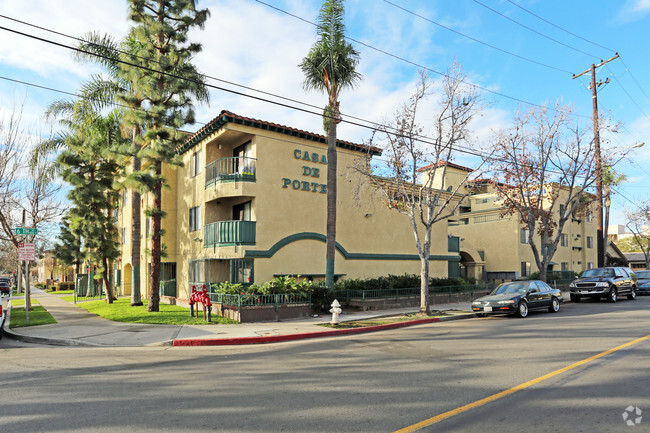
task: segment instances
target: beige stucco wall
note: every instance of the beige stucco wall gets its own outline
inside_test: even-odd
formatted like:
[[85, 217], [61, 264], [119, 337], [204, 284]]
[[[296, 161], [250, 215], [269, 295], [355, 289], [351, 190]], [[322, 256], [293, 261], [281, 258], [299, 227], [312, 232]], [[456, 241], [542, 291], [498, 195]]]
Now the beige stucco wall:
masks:
[[[461, 238], [461, 252], [464, 243], [468, 242], [472, 249], [485, 251], [485, 272], [521, 272], [521, 262], [528, 262], [531, 266], [531, 272], [538, 271], [531, 247], [526, 243], [520, 243], [520, 230], [522, 226], [516, 217], [500, 217], [501, 210], [498, 206], [501, 202], [495, 194], [488, 193], [469, 197], [472, 211], [458, 215], [458, 220], [468, 220], [468, 225], [449, 226], [449, 232]], [[555, 263], [552, 270], [560, 270], [563, 262], [567, 263], [570, 271], [581, 272], [591, 264], [595, 268], [597, 261], [596, 236], [596, 225], [595, 220], [588, 221], [584, 216], [580, 219], [569, 219], [566, 223], [562, 232], [568, 235], [568, 246], [563, 246], [559, 243], [551, 261]], [[536, 245], [541, 249], [541, 237], [536, 234], [535, 239]], [[592, 248], [587, 248], [587, 236], [592, 238]], [[475, 222], [478, 220], [488, 220], [484, 222]]]
[[[164, 174], [171, 188], [163, 190], [163, 208], [168, 213], [162, 224], [166, 232], [163, 239], [169, 255], [163, 262], [175, 262], [178, 297], [188, 297], [189, 262], [193, 260], [216, 260], [243, 259], [254, 253], [254, 281], [260, 283], [282, 274], [314, 275], [317, 279], [325, 273], [325, 242], [316, 238], [325, 236], [326, 217], [327, 149], [325, 144], [272, 131], [229, 123], [181, 155], [185, 166], [174, 170], [165, 166]], [[349, 256], [336, 252], [335, 274], [353, 278], [420, 272], [420, 263], [408, 217], [386, 207], [379, 198], [368, 191], [361, 194], [361, 200], [355, 199], [354, 191], [359, 179], [351, 170], [359, 152], [338, 148], [337, 242]], [[251, 200], [251, 220], [256, 222], [256, 244], [205, 248], [205, 230], [189, 231], [189, 209], [196, 206], [201, 206], [201, 227], [216, 221], [232, 220], [232, 206]], [[232, 157], [232, 149], [250, 140], [252, 157], [256, 158], [255, 182], [221, 182], [206, 187], [205, 166], [217, 159]], [[431, 277], [447, 277], [448, 259], [458, 261], [458, 253], [448, 253], [446, 221], [434, 226], [430, 270]], [[148, 294], [150, 256], [145, 251], [150, 242], [146, 241], [147, 225], [144, 209], [151, 204], [151, 195], [143, 195], [141, 271], [141, 290], [144, 297]], [[118, 225], [128, 227], [121, 258], [121, 267], [130, 263], [130, 201], [119, 209]], [[192, 158], [195, 151], [200, 151], [201, 173], [192, 177]], [[283, 246], [271, 255], [270, 250], [279, 243]], [[286, 242], [288, 236], [298, 240]]]

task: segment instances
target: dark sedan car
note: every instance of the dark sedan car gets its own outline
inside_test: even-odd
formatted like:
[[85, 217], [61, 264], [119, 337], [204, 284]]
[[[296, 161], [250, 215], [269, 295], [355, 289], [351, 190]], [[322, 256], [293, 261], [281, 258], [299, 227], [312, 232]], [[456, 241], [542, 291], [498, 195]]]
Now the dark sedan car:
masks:
[[641, 271], [634, 271], [638, 279], [637, 284], [636, 293], [640, 295], [646, 295], [650, 294], [650, 270], [645, 270]]
[[4, 281], [0, 281], [0, 295], [7, 296], [11, 294], [11, 286], [9, 282]]
[[488, 295], [474, 300], [472, 304], [472, 310], [478, 317], [483, 317], [489, 314], [514, 314], [519, 317], [527, 317], [529, 310], [544, 308], [551, 312], [558, 312], [563, 299], [561, 291], [551, 287], [543, 281], [535, 280], [527, 281], [515, 281], [501, 284]]

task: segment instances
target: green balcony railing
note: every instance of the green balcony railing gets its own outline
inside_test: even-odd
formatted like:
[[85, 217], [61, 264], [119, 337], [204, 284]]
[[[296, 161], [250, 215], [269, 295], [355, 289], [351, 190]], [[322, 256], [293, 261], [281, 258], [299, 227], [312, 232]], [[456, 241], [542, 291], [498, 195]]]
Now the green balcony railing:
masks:
[[243, 221], [238, 220], [234, 221], [220, 221], [204, 225], [204, 247], [230, 246], [235, 245], [254, 245], [256, 241], [256, 221]]
[[215, 160], [206, 166], [205, 177], [205, 185], [207, 187], [220, 182], [228, 182], [243, 181], [254, 182], [256, 170], [256, 159], [247, 157], [229, 157]]

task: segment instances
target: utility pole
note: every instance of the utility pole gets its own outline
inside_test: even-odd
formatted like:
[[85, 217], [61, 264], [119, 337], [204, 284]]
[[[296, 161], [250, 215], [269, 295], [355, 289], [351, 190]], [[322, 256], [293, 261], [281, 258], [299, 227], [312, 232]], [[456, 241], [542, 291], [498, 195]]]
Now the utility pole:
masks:
[[573, 74], [573, 79], [577, 78], [589, 72], [591, 73], [591, 83], [593, 110], [593, 119], [595, 158], [596, 190], [597, 202], [597, 261], [598, 267], [603, 267], [605, 264], [606, 239], [603, 239], [604, 235], [603, 218], [603, 200], [602, 177], [602, 162], [600, 145], [599, 124], [599, 116], [597, 100], [597, 87], [604, 84], [608, 83], [609, 79], [600, 82], [596, 82], [596, 69], [619, 57], [617, 52], [615, 56], [597, 65], [592, 64], [589, 69], [577, 75]]

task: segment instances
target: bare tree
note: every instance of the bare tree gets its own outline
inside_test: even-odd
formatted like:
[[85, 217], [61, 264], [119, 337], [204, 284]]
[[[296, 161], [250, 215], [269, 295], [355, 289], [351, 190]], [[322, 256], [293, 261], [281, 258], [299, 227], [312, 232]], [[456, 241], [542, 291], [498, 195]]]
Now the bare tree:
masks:
[[638, 204], [636, 210], [624, 212], [627, 220], [626, 226], [631, 233], [633, 234], [634, 242], [643, 253], [644, 255], [646, 265], [646, 269], [650, 269], [650, 202]]
[[24, 103], [14, 106], [7, 118], [0, 118], [0, 240], [8, 243], [17, 249], [20, 242], [35, 242], [36, 235], [26, 236], [16, 235], [15, 228], [25, 225], [29, 227], [39, 227], [37, 244], [45, 246], [42, 240], [49, 224], [57, 221], [62, 212], [60, 193], [60, 185], [54, 182], [52, 164], [48, 159], [40, 158], [30, 165], [30, 154], [36, 135], [33, 129], [23, 126], [22, 111]]
[[556, 250], [566, 221], [573, 216], [588, 212], [589, 204], [596, 198], [587, 192], [596, 182], [593, 140], [588, 138], [578, 122], [572, 123], [571, 108], [557, 104], [552, 111], [545, 107], [517, 114], [512, 128], [499, 132], [495, 141], [495, 171], [493, 184], [498, 194], [503, 200], [502, 216], [511, 215], [518, 217], [527, 233], [527, 242], [531, 247], [542, 281], [546, 280], [547, 269]]
[[[429, 276], [429, 260], [432, 241], [433, 224], [446, 219], [455, 213], [466, 191], [465, 184], [468, 175], [450, 182], [447, 175], [449, 163], [456, 152], [456, 146], [468, 141], [469, 124], [479, 110], [480, 100], [474, 87], [465, 84], [460, 66], [454, 62], [443, 80], [439, 100], [430, 107], [426, 106], [432, 93], [433, 82], [422, 71], [416, 90], [407, 103], [397, 110], [392, 120], [379, 125], [369, 144], [383, 147], [383, 156], [389, 160], [382, 166], [373, 163], [369, 156], [354, 167], [363, 177], [358, 192], [368, 185], [383, 197], [386, 206], [409, 217], [421, 265], [421, 314], [431, 314], [428, 292]], [[431, 122], [420, 120], [426, 108], [433, 108], [434, 112]], [[432, 137], [424, 137], [430, 125]]]

